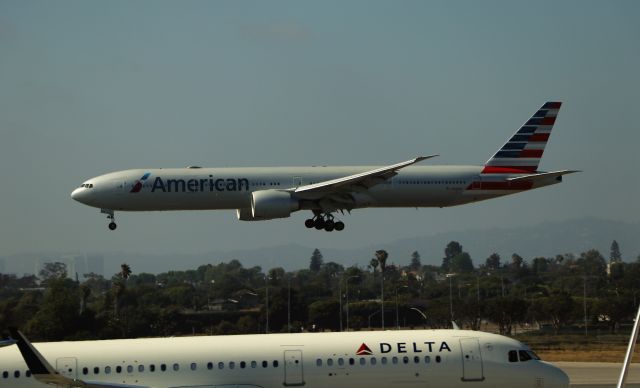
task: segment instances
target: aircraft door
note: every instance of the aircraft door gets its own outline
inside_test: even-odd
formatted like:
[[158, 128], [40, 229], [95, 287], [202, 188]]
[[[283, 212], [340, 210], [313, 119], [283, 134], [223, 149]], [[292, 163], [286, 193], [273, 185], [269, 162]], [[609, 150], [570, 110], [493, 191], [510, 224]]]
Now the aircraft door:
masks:
[[77, 379], [78, 376], [77, 371], [77, 359], [72, 357], [66, 357], [62, 358], [56, 358], [56, 370], [63, 376], [72, 379]]
[[285, 386], [301, 386], [305, 385], [303, 375], [302, 354], [302, 350], [285, 350], [284, 353], [285, 380], [284, 383]]
[[479, 342], [477, 338], [461, 338], [460, 340], [463, 372], [462, 381], [480, 381], [484, 380], [482, 359]]

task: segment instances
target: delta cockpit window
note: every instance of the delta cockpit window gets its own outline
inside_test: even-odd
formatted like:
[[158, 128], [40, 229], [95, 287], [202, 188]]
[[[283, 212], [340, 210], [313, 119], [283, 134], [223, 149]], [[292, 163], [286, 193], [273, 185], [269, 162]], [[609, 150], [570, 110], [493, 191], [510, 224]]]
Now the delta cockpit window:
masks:
[[532, 360], [540, 360], [540, 357], [534, 352], [530, 350], [512, 350], [508, 352], [508, 358], [509, 362], [524, 362]]

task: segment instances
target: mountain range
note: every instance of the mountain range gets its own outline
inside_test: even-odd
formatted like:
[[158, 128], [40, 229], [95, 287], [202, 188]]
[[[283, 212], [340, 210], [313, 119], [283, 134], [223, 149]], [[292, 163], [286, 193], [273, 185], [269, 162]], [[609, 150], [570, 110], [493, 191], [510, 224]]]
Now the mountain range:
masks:
[[[127, 262], [135, 272], [159, 273], [174, 270], [194, 269], [203, 264], [210, 263], [215, 264], [236, 259], [246, 267], [261, 266], [264, 270], [275, 267], [282, 267], [288, 270], [308, 268], [310, 255], [316, 247], [321, 251], [325, 262], [332, 261], [348, 266], [355, 265], [366, 267], [377, 249], [388, 250], [390, 264], [404, 265], [409, 263], [412, 252], [417, 251], [423, 264], [441, 265], [444, 249], [449, 241], [458, 241], [471, 256], [475, 265], [483, 264], [488, 256], [494, 252], [500, 254], [504, 263], [509, 261], [514, 252], [528, 260], [539, 256], [552, 257], [558, 254], [572, 253], [577, 255], [590, 249], [597, 249], [608, 259], [612, 240], [618, 241], [624, 261], [635, 261], [640, 253], [640, 223], [631, 223], [593, 218], [583, 218], [564, 221], [545, 222], [536, 225], [511, 228], [488, 227], [484, 229], [473, 229], [411, 237], [349, 249], [337, 249], [322, 246], [314, 247], [291, 244], [250, 249], [240, 249], [228, 251], [213, 251], [203, 254], [168, 254], [160, 255], [120, 252], [94, 252], [87, 256], [102, 256], [104, 260], [104, 274], [109, 275], [119, 271], [120, 263]], [[71, 257], [75, 255], [55, 253], [37, 253], [4, 257], [0, 272], [11, 273], [33, 273], [39, 263]]]

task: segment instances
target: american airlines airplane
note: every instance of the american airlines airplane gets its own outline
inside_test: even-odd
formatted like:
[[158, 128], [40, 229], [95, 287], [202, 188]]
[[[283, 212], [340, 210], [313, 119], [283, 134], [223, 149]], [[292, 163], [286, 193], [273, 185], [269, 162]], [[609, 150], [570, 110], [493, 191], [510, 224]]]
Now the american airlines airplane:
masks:
[[115, 211], [145, 211], [235, 209], [239, 220], [248, 221], [266, 220], [289, 217], [295, 211], [310, 210], [314, 215], [305, 221], [305, 227], [329, 231], [345, 229], [344, 222], [334, 219], [334, 213], [369, 207], [447, 207], [465, 204], [539, 188], [561, 182], [563, 176], [578, 171], [564, 170], [548, 172], [537, 171], [539, 164], [561, 105], [561, 102], [545, 102], [483, 166], [412, 166], [417, 163], [437, 155], [422, 156], [400, 163], [382, 167], [375, 166], [215, 168], [190, 167], [162, 169], [135, 169], [110, 173], [87, 180], [71, 193], [72, 198], [84, 204], [98, 208], [109, 217], [109, 229], [116, 230]]
[[432, 330], [283, 334], [141, 339], [44, 343], [31, 344], [21, 333], [12, 329], [13, 341], [4, 343], [5, 347], [0, 350], [0, 387], [37, 388], [50, 384], [63, 387], [110, 388], [172, 387], [225, 388], [327, 387], [340, 388], [367, 387], [371, 388], [436, 387], [463, 388], [480, 387], [503, 388], [521, 387], [542, 388], [567, 388], [570, 380], [562, 370], [541, 360], [529, 348], [518, 341], [500, 335], [464, 330]]

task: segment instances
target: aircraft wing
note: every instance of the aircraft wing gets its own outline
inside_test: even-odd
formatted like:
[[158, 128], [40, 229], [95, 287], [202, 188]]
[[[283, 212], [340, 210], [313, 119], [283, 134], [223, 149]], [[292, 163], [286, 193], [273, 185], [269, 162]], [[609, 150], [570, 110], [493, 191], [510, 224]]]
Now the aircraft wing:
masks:
[[46, 384], [61, 386], [72, 388], [152, 388], [147, 386], [112, 383], [84, 381], [77, 379], [73, 379], [60, 375], [35, 348], [26, 338], [21, 332], [14, 328], [9, 328], [10, 332], [16, 343], [33, 377], [40, 382]]
[[557, 178], [571, 173], [582, 172], [578, 170], [562, 170], [560, 171], [548, 172], [532, 174], [510, 178], [507, 178], [507, 181], [514, 182], [514, 181], [531, 180], [533, 181], [541, 179], [552, 178]]
[[344, 194], [350, 192], [359, 192], [364, 191], [391, 178], [396, 175], [398, 170], [427, 159], [437, 156], [438, 155], [431, 155], [427, 156], [420, 156], [410, 160], [392, 165], [336, 179], [298, 187], [293, 192], [299, 195], [302, 194], [306, 198], [310, 198], [314, 197], [319, 198], [331, 194]]

